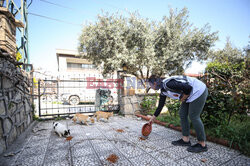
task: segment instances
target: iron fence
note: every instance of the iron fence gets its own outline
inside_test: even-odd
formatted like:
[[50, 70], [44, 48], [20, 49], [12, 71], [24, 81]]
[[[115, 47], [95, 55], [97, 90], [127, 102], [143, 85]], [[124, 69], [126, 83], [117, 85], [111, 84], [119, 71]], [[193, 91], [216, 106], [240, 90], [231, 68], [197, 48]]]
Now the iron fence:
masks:
[[64, 115], [69, 116], [70, 114], [81, 113], [94, 113], [99, 110], [104, 111], [109, 111], [118, 112], [120, 108], [118, 101], [118, 81], [116, 80], [62, 80], [58, 79], [52, 80], [48, 80], [39, 80], [37, 85], [38, 93], [37, 97], [38, 103], [39, 117], [46, 116], [60, 116]]

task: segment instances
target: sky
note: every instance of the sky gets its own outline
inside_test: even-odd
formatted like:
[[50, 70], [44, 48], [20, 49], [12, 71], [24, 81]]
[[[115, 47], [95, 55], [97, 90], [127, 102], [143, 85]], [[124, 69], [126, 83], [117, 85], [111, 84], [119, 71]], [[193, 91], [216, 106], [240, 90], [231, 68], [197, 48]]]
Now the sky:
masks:
[[[55, 71], [57, 68], [56, 53], [56, 49], [60, 49], [77, 50], [78, 42], [78, 38], [81, 33], [82, 26], [88, 22], [95, 22], [99, 13], [105, 12], [114, 13], [118, 11], [126, 15], [128, 11], [133, 12], [137, 10], [142, 17], [152, 20], [159, 21], [164, 17], [168, 15], [170, 7], [180, 10], [186, 6], [189, 11], [189, 21], [194, 24], [192, 26], [200, 28], [208, 23], [211, 27], [211, 32], [218, 31], [219, 39], [215, 44], [214, 49], [222, 49], [226, 42], [227, 37], [230, 37], [230, 40], [234, 46], [241, 49], [248, 45], [250, 40], [250, 0], [69, 0], [34, 0], [28, 10], [29, 44], [29, 53], [31, 62], [35, 68], [41, 67], [49, 71]], [[195, 61], [191, 67], [185, 71], [191, 73], [196, 73], [200, 72], [204, 69], [205, 64], [201, 65]]]

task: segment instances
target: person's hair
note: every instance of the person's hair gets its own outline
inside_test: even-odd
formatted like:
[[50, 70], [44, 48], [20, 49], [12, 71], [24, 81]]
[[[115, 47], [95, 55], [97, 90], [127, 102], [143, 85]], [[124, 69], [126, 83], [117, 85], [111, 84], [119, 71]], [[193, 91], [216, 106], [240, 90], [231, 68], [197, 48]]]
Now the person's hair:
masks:
[[151, 75], [149, 79], [148, 78], [148, 82], [154, 84], [156, 81], [158, 85], [160, 82], [161, 84], [162, 78], [158, 77], [155, 75]]

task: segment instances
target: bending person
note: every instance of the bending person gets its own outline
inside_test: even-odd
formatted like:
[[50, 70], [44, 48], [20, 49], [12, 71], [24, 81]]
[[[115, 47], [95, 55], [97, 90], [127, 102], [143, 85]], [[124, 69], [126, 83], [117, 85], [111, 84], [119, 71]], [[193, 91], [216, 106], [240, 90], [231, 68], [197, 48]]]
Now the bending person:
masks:
[[[179, 112], [181, 122], [182, 134], [182, 138], [178, 140], [172, 142], [173, 145], [178, 146], [189, 146], [186, 151], [193, 152], [197, 152], [195, 153], [207, 151], [208, 149], [205, 142], [206, 138], [204, 127], [200, 117], [208, 95], [208, 91], [206, 85], [201, 81], [195, 78], [186, 76], [174, 76], [164, 79], [163, 80], [154, 76], [151, 76], [148, 81], [151, 88], [155, 90], [161, 90], [159, 104], [153, 116], [151, 117], [150, 122], [154, 122], [155, 118], [159, 115], [165, 103], [166, 97], [171, 97], [169, 98], [180, 100], [182, 103]], [[191, 121], [194, 127], [197, 137], [198, 143], [192, 146], [189, 139], [190, 131], [190, 125], [188, 120], [188, 116]]]

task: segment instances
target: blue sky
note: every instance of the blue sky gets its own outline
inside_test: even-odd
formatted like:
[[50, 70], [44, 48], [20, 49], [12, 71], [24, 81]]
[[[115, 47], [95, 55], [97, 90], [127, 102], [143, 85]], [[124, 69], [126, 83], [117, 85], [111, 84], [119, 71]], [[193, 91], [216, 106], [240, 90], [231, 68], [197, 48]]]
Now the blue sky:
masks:
[[[219, 40], [215, 44], [215, 48], [223, 48], [227, 37], [229, 37], [234, 46], [238, 48], [242, 48], [246, 46], [250, 40], [250, 0], [70, 0], [33, 0], [33, 2], [29, 9], [30, 14], [28, 15], [29, 23], [29, 52], [31, 61], [35, 68], [40, 67], [45, 68], [48, 70], [56, 70], [57, 67], [55, 49], [65, 49], [76, 50], [78, 43], [78, 36], [80, 35], [82, 27], [81, 25], [87, 22], [95, 22], [97, 15], [102, 13], [102, 10], [111, 13], [119, 11], [126, 14], [126, 11], [138, 11], [142, 17], [148, 18], [152, 20], [161, 20], [164, 15], [168, 15], [169, 11], [169, 7], [180, 9], [187, 7], [189, 11], [189, 21], [196, 27], [202, 28], [207, 23], [209, 23], [211, 27], [211, 31], [219, 31]], [[196, 63], [187, 71], [191, 72], [196, 72], [205, 67]], [[64, 21], [65, 22], [61, 22], [32, 15], [32, 14], [36, 14]], [[57, 4], [57, 5], [50, 4], [52, 3]]]

